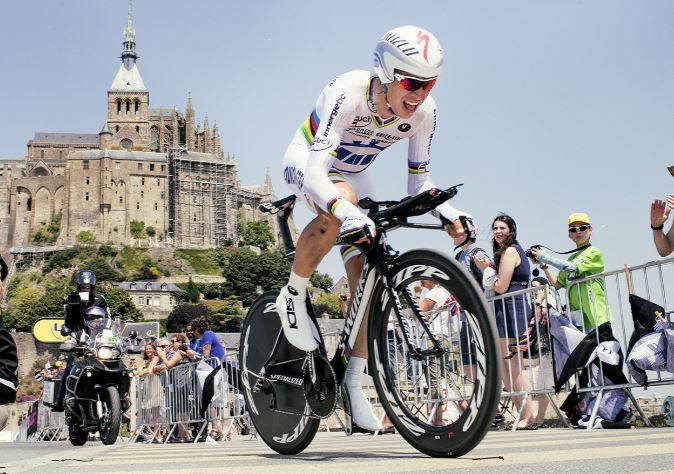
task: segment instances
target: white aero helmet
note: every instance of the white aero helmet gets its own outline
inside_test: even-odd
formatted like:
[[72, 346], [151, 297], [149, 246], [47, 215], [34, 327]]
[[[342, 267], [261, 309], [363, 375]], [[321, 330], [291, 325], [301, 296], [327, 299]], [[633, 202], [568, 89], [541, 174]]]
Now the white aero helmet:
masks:
[[433, 34], [422, 28], [410, 25], [396, 28], [386, 33], [377, 44], [374, 53], [374, 69], [382, 84], [394, 82], [394, 74], [396, 70], [403, 71], [418, 77], [430, 79], [435, 78], [439, 75], [442, 69], [443, 57], [441, 45]]

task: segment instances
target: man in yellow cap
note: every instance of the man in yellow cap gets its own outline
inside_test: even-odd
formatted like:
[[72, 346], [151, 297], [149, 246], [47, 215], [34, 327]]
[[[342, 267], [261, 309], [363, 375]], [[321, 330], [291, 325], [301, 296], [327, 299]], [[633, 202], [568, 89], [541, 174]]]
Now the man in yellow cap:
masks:
[[[573, 282], [604, 272], [604, 259], [600, 250], [590, 244], [592, 229], [589, 217], [586, 213], [576, 212], [567, 217], [569, 237], [576, 245], [576, 249], [566, 261], [551, 256], [539, 248], [531, 249], [532, 260], [541, 264], [549, 281], [558, 289], [567, 288], [569, 307], [574, 325], [587, 332], [604, 323], [610, 321], [610, 312], [606, 302], [604, 283], [604, 279], [595, 279], [578, 283]], [[548, 266], [554, 267], [560, 270], [559, 274], [555, 277], [551, 272]]]

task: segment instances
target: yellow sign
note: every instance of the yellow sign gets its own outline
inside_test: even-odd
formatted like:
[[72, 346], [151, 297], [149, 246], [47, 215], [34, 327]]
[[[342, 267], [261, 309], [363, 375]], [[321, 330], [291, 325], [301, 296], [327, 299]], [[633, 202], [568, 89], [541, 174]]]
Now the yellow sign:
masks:
[[65, 341], [66, 337], [62, 336], [60, 332], [61, 328], [64, 323], [64, 319], [55, 319], [43, 319], [39, 320], [34, 324], [32, 332], [33, 336], [38, 342], [47, 343], [59, 343]]

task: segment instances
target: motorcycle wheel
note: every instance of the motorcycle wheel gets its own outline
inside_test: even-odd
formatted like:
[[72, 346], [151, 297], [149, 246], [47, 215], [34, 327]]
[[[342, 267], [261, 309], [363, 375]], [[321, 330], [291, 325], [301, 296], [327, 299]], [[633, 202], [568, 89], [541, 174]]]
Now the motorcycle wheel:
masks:
[[85, 444], [88, 439], [89, 433], [81, 430], [73, 426], [69, 426], [69, 440], [73, 446], [81, 446]]
[[118, 390], [113, 386], [107, 386], [104, 395], [105, 413], [101, 423], [100, 436], [101, 440], [104, 445], [111, 445], [115, 443], [119, 434], [121, 419], [121, 403]]

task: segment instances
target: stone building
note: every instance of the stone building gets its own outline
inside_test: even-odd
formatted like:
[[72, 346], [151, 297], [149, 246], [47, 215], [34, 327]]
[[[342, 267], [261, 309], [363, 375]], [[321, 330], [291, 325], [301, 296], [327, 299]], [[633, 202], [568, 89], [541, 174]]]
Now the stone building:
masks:
[[260, 202], [274, 198], [269, 176], [261, 186], [243, 187], [238, 180], [235, 160], [223, 152], [217, 124], [210, 126], [207, 115], [202, 124], [196, 123], [191, 97], [188, 93], [184, 113], [172, 107], [150, 107], [149, 91], [145, 86], [138, 67], [131, 2], [123, 41], [122, 62], [107, 92], [107, 116], [99, 133], [56, 133], [36, 132], [27, 145], [26, 159], [0, 159], [0, 248], [31, 246], [36, 233], [46, 226], [59, 229], [55, 244], [71, 244], [82, 231], [92, 232], [98, 241], [114, 244], [132, 244], [131, 222], [143, 222], [145, 228], [152, 227], [158, 242], [181, 247], [212, 247], [237, 240], [237, 219], [267, 219], [274, 230], [276, 225], [272, 218], [260, 215], [257, 209]]

